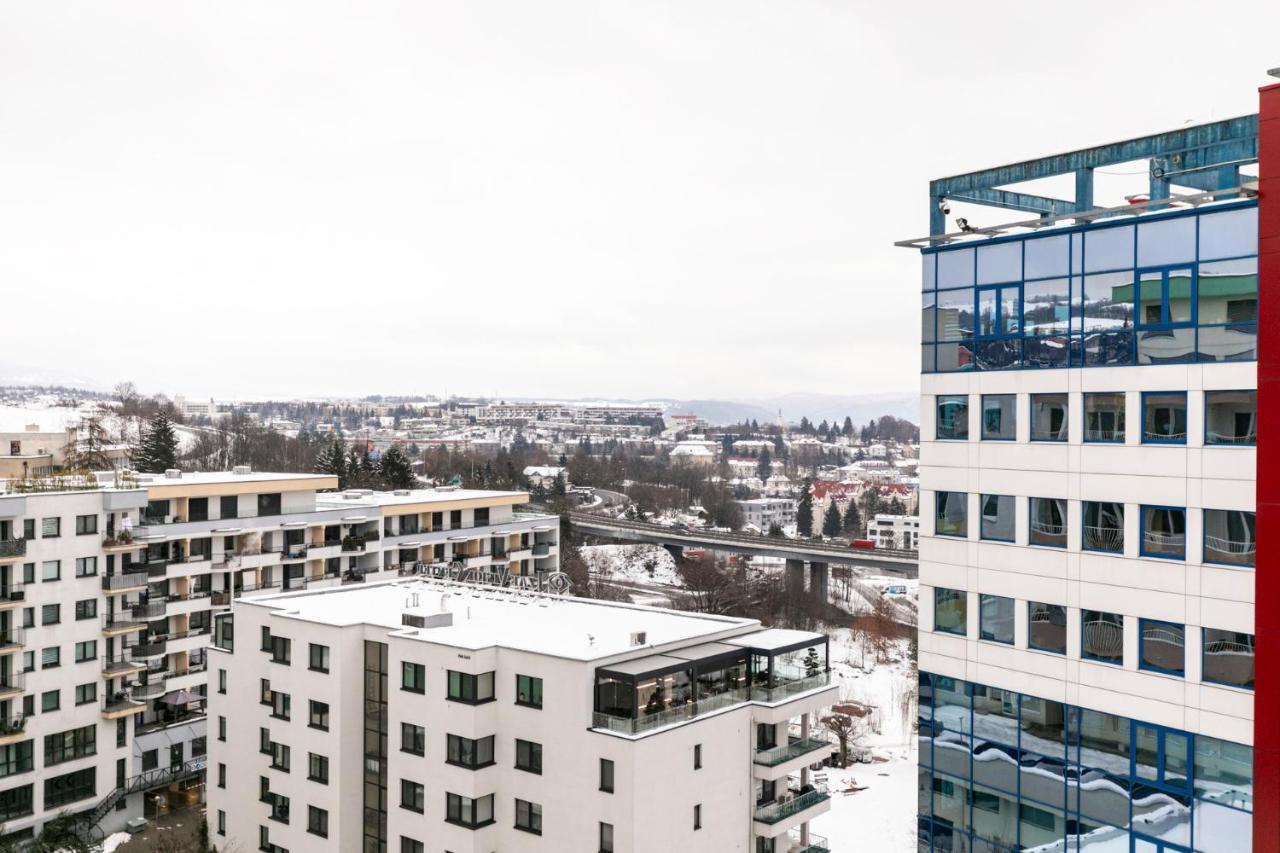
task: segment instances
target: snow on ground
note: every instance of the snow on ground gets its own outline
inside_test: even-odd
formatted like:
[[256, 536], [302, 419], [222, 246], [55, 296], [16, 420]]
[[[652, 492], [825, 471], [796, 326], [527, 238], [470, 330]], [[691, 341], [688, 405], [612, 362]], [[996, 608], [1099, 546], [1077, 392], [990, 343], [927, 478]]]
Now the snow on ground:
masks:
[[674, 558], [665, 548], [655, 545], [636, 544], [632, 545], [602, 545], [581, 547], [580, 552], [590, 571], [613, 580], [651, 586], [680, 587], [683, 583], [676, 569]]
[[104, 841], [101, 849], [102, 853], [113, 853], [116, 849], [129, 841], [131, 837], [129, 833], [125, 832], [117, 832], [107, 837]]
[[0, 405], [0, 432], [25, 432], [27, 425], [36, 424], [41, 432], [61, 432], [69, 426], [79, 423], [82, 417], [91, 411], [91, 406], [78, 409], [70, 407], [44, 406], [20, 406]]

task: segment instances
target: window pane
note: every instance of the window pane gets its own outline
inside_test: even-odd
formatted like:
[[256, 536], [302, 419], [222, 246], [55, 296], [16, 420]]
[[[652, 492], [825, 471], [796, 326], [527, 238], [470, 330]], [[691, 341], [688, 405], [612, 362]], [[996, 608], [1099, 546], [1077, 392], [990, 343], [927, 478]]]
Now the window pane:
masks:
[[935, 588], [935, 630], [938, 631], [963, 635], [967, 630], [967, 593], [963, 591], [940, 588]]
[[1124, 546], [1124, 504], [1109, 502], [1091, 502], [1087, 501], [1083, 503], [1084, 519], [1083, 542], [1084, 549], [1122, 554]]
[[1256, 206], [1245, 209], [1199, 216], [1199, 256], [1201, 260], [1235, 257], [1255, 254], [1257, 250], [1258, 231], [1257, 220], [1258, 212]]
[[1065, 606], [1035, 602], [1028, 603], [1029, 622], [1029, 648], [1061, 654], [1066, 654], [1066, 624], [1067, 616]]
[[1013, 440], [1015, 436], [1015, 395], [983, 395], [982, 400], [982, 438], [990, 440]]
[[1132, 331], [1121, 331], [1104, 333], [1095, 332], [1086, 334], [1078, 343], [1079, 352], [1077, 359], [1086, 366], [1128, 365], [1134, 362], [1134, 335]]
[[1254, 638], [1251, 634], [1206, 628], [1203, 631], [1202, 654], [1202, 680], [1209, 682], [1250, 689], [1254, 688]]
[[982, 539], [1010, 542], [1014, 541], [1015, 515], [1015, 505], [1013, 496], [982, 495], [980, 499], [982, 510], [980, 535]]
[[1070, 311], [1070, 280], [1066, 278], [1045, 281], [1027, 282], [1024, 286], [1023, 299], [1023, 332], [1029, 336], [1045, 336], [1066, 334], [1068, 330]]
[[942, 341], [958, 341], [972, 338], [974, 330], [974, 307], [975, 295], [972, 289], [941, 291], [937, 292], [937, 340]]
[[935, 497], [936, 501], [936, 510], [935, 533], [939, 535], [967, 537], [967, 494], [955, 492], [937, 492]]
[[961, 343], [939, 344], [936, 349], [936, 370], [940, 372], [947, 372], [973, 370], [976, 366], [972, 341]]
[[1085, 419], [1084, 440], [1088, 442], [1123, 442], [1125, 438], [1125, 394], [1084, 394]]
[[1144, 619], [1140, 621], [1140, 668], [1149, 669], [1171, 674], [1183, 675], [1185, 667], [1185, 649], [1184, 626], [1170, 623]]
[[1024, 244], [1025, 277], [1029, 279], [1064, 275], [1069, 272], [1069, 240], [1067, 235], [1026, 240]]
[[1046, 369], [1067, 367], [1070, 359], [1070, 346], [1067, 336], [1052, 336], [1048, 337], [1031, 337], [1023, 340], [1023, 362], [1026, 367]]
[[1014, 599], [1005, 597], [983, 594], [981, 598], [980, 611], [980, 639], [1010, 644], [1014, 643]]
[[1137, 238], [1138, 266], [1161, 266], [1195, 260], [1196, 249], [1196, 219], [1190, 215], [1139, 224]]
[[1143, 555], [1181, 559], [1185, 558], [1186, 512], [1183, 508], [1154, 507], [1144, 506], [1142, 510], [1142, 542], [1141, 551]]
[[968, 438], [968, 396], [937, 396], [936, 429], [937, 439], [954, 440], [964, 440]]
[[932, 343], [935, 339], [936, 296], [935, 292], [927, 292], [922, 295], [922, 343]]
[[1099, 332], [1113, 331], [1131, 328], [1134, 321], [1134, 283], [1133, 274], [1128, 272], [1085, 276], [1082, 301], [1083, 330]]
[[1134, 266], [1134, 226], [1105, 228], [1085, 233], [1085, 268], [1086, 272], [1120, 269]]
[[1186, 444], [1186, 393], [1148, 393], [1143, 395], [1143, 442], [1170, 443]]
[[1253, 796], [1253, 751], [1251, 747], [1199, 734], [1195, 739], [1194, 760], [1194, 791], [1196, 796], [1208, 798], [1220, 803], [1252, 812]]
[[974, 267], [975, 261], [973, 248], [938, 252], [936, 256], [937, 260], [937, 275], [938, 287], [953, 287], [973, 285], [975, 272]]
[[1083, 610], [1081, 614], [1082, 624], [1082, 644], [1081, 653], [1083, 658], [1105, 662], [1119, 665], [1123, 663], [1123, 615], [1087, 610]]
[[977, 309], [978, 337], [991, 337], [998, 334], [997, 316], [998, 292], [996, 288], [986, 288], [977, 290]]
[[1021, 280], [1022, 276], [1022, 245], [1019, 240], [977, 247], [976, 267], [977, 283], [998, 283]]
[[1209, 391], [1205, 393], [1206, 415], [1206, 427], [1205, 444], [1250, 445], [1256, 444], [1257, 428], [1257, 407], [1256, 390], [1236, 391]]
[[1206, 562], [1245, 566], [1255, 566], [1256, 541], [1255, 532], [1256, 516], [1254, 512], [1230, 510], [1207, 510], [1203, 511], [1205, 529], [1204, 558]]
[[1030, 517], [1029, 534], [1029, 544], [1052, 547], [1067, 547], [1067, 503], [1065, 499], [1031, 498], [1029, 502]]

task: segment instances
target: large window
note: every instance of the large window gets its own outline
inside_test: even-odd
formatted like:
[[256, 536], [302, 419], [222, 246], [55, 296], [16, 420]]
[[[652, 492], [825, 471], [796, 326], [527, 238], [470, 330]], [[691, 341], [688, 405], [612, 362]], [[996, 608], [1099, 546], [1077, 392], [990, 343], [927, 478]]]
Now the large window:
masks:
[[95, 796], [97, 768], [92, 766], [83, 769], [44, 780], [44, 806], [46, 810], [55, 809], [65, 804], [89, 798]]
[[1016, 436], [1016, 420], [1015, 395], [1008, 394], [982, 396], [981, 435], [982, 440], [1014, 440]]
[[425, 667], [422, 663], [402, 662], [402, 690], [421, 694], [425, 692]]
[[935, 492], [935, 534], [943, 536], [967, 537], [967, 505], [968, 497], [966, 493], [940, 492]]
[[1204, 509], [1203, 513], [1204, 525], [1204, 562], [1243, 566], [1254, 566], [1256, 553], [1255, 513], [1247, 511]]
[[1140, 652], [1139, 665], [1141, 669], [1182, 676], [1185, 670], [1185, 630], [1183, 625], [1147, 619], [1141, 619], [1140, 624]]
[[1014, 644], [1014, 598], [983, 594], [980, 597], [980, 639], [1007, 644]]
[[469, 828], [477, 828], [493, 823], [493, 794], [474, 799], [447, 792], [446, 799], [446, 821]]
[[420, 756], [425, 755], [425, 729], [421, 726], [406, 722], [401, 723], [402, 736], [401, 751]]
[[1124, 631], [1123, 627], [1124, 617], [1118, 614], [1084, 609], [1081, 613], [1081, 658], [1119, 665], [1123, 664]]
[[964, 395], [950, 395], [936, 397], [936, 437], [940, 440], [967, 440], [969, 432], [968, 415], [968, 397]]
[[1030, 396], [1030, 437], [1032, 441], [1064, 442], [1068, 440], [1068, 394], [1036, 394]]
[[961, 635], [967, 634], [967, 595], [966, 591], [941, 588], [935, 588], [934, 593], [935, 604], [934, 625], [934, 631]]
[[1255, 445], [1257, 438], [1257, 396], [1254, 390], [1237, 391], [1205, 391], [1205, 445]]
[[1084, 409], [1084, 442], [1121, 443], [1125, 442], [1125, 395], [1121, 393], [1090, 393], [1083, 395]]
[[1031, 649], [1065, 655], [1067, 643], [1067, 614], [1064, 606], [1037, 602], [1028, 602], [1028, 645]]
[[543, 700], [543, 682], [541, 678], [517, 674], [516, 679], [516, 704], [534, 708], [541, 708]]
[[424, 812], [425, 806], [424, 795], [425, 789], [422, 784], [409, 780], [401, 779], [401, 808], [406, 809], [420, 813]]
[[516, 798], [515, 803], [515, 828], [540, 835], [542, 831], [542, 808], [540, 804], [530, 802]]
[[1202, 681], [1253, 690], [1254, 685], [1254, 638], [1252, 634], [1215, 629], [1204, 628], [1202, 636]]
[[44, 736], [44, 766], [51, 766], [96, 754], [96, 724], [79, 728]]
[[540, 743], [516, 739], [516, 756], [515, 765], [516, 769], [538, 774], [542, 774], [542, 747]]
[[1144, 392], [1142, 396], [1143, 404], [1143, 426], [1142, 443], [1186, 444], [1187, 402], [1185, 392]]
[[451, 734], [447, 735], [447, 763], [471, 769], [476, 769], [494, 764], [494, 736], [489, 736], [478, 739], [472, 739]]
[[1186, 544], [1186, 508], [1142, 506], [1142, 530], [1141, 551], [1142, 555], [1167, 559], [1184, 559]]
[[1015, 502], [1013, 496], [989, 495], [980, 495], [981, 515], [980, 535], [982, 539], [1007, 542], [1015, 541]]
[[1084, 501], [1083, 506], [1083, 546], [1085, 550], [1113, 553], [1124, 553], [1124, 505], [1119, 503]]
[[1066, 499], [1042, 498], [1029, 498], [1030, 523], [1029, 528], [1029, 541], [1031, 545], [1064, 548], [1067, 544], [1067, 503]]
[[447, 699], [476, 704], [494, 700], [494, 675], [493, 671], [477, 674], [464, 673], [450, 670], [447, 675], [448, 690]]

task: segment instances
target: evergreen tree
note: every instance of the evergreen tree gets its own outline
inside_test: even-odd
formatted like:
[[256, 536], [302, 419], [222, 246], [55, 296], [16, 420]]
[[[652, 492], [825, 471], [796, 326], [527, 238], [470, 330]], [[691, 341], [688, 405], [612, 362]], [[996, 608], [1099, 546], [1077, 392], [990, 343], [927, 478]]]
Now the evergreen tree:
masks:
[[340, 439], [335, 437], [331, 445], [321, 450], [317, 456], [316, 463], [316, 472], [331, 475], [338, 478], [338, 488], [342, 490], [348, 487], [348, 476], [346, 460], [346, 453]]
[[781, 526], [776, 521], [770, 524], [767, 535], [772, 538], [784, 538], [784, 532]]
[[821, 438], [826, 439], [830, 436], [830, 427], [827, 421], [824, 418], [821, 422], [818, 428], [818, 434]]
[[807, 477], [803, 483], [802, 490], [797, 509], [797, 531], [800, 537], [811, 537], [813, 533], [813, 517], [812, 494], [810, 481]]
[[150, 473], [161, 473], [168, 469], [177, 467], [178, 440], [171, 421], [166, 414], [160, 412], [153, 417], [144, 431], [139, 445], [132, 455], [133, 466], [138, 471]]
[[813, 431], [812, 425], [806, 417], [802, 416], [799, 427], [799, 433], [807, 435]]
[[842, 531], [850, 536], [854, 538], [861, 538], [863, 531], [862, 519], [855, 500], [850, 499], [846, 508], [842, 523]]
[[850, 416], [846, 416], [841, 430], [843, 435], [847, 437], [852, 437], [854, 430], [854, 428], [852, 420]]
[[772, 469], [771, 465], [772, 463], [771, 455], [767, 447], [761, 450], [757, 462], [757, 475], [762, 482], [766, 482], [771, 475]]
[[824, 515], [822, 530], [823, 535], [829, 537], [834, 537], [840, 535], [842, 524], [842, 518], [836, 502], [834, 498], [832, 498]]
[[403, 451], [397, 445], [393, 445], [383, 453], [378, 464], [378, 470], [383, 486], [389, 489], [407, 489], [412, 488], [416, 481], [410, 461]]

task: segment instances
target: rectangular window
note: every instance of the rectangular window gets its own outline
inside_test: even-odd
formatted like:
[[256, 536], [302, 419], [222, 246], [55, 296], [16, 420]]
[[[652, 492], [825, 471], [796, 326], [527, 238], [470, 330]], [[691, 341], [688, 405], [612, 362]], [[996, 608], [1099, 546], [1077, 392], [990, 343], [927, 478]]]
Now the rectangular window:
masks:
[[1142, 443], [1186, 444], [1187, 410], [1186, 392], [1144, 392], [1142, 396], [1143, 408], [1143, 428]]
[[413, 839], [407, 837], [401, 836], [400, 843], [400, 853], [425, 853], [425, 847], [423, 842]]
[[1066, 625], [1067, 615], [1065, 606], [1035, 602], [1028, 602], [1029, 629], [1028, 634], [1028, 645], [1031, 649], [1066, 655]]
[[936, 398], [936, 439], [941, 440], [968, 440], [968, 397], [964, 395], [941, 395]]
[[1205, 445], [1250, 446], [1257, 444], [1257, 393], [1253, 390], [1237, 391], [1205, 391]]
[[329, 780], [329, 759], [327, 756], [314, 753], [308, 753], [308, 780], [323, 784], [328, 784]]
[[76, 515], [76, 535], [85, 535], [96, 534], [98, 531], [98, 515]]
[[75, 662], [80, 663], [94, 660], [96, 657], [97, 640], [81, 641], [75, 644]]
[[0, 820], [7, 821], [33, 814], [33, 787], [30, 783], [0, 792]]
[[542, 810], [541, 805], [516, 798], [515, 803], [515, 828], [528, 832], [541, 835], [542, 831]]
[[1067, 501], [1063, 499], [1041, 498], [1029, 498], [1030, 525], [1029, 530], [1029, 543], [1036, 546], [1065, 548], [1067, 544]]
[[693, 812], [693, 829], [696, 831], [702, 829], [702, 821], [701, 804], [695, 804]]
[[599, 853], [615, 853], [614, 842], [614, 828], [612, 824], [601, 822], [599, 825]]
[[1243, 566], [1254, 566], [1256, 556], [1255, 513], [1248, 511], [1204, 509], [1203, 513], [1204, 527], [1204, 562]]
[[1185, 626], [1155, 620], [1141, 619], [1139, 623], [1140, 639], [1140, 650], [1139, 665], [1140, 669], [1175, 675], [1183, 676], [1185, 671]]
[[287, 745], [274, 742], [269, 742], [269, 753], [271, 756], [271, 761], [270, 766], [274, 769], [289, 772], [291, 767], [291, 750]]
[[60, 560], [52, 560], [50, 561], [44, 561], [41, 565], [41, 578], [42, 582], [56, 581], [60, 579]]
[[266, 493], [257, 495], [257, 514], [259, 517], [280, 515], [282, 511], [282, 502], [281, 493]]
[[600, 773], [599, 790], [608, 793], [614, 793], [614, 784], [615, 766], [612, 760], [601, 758], [599, 764]]
[[321, 672], [325, 673], [329, 672], [329, 657], [330, 651], [328, 646], [313, 643], [309, 645], [309, 668], [313, 671]]
[[95, 619], [97, 616], [97, 599], [86, 599], [75, 602], [75, 620]]
[[220, 518], [225, 519], [234, 519], [238, 517], [238, 512], [239, 496], [224, 496], [220, 498]]
[[227, 690], [227, 670], [219, 668], [218, 673], [217, 692], [220, 694], [226, 694]]
[[464, 702], [472, 704], [479, 704], [494, 700], [494, 675], [493, 671], [477, 674], [464, 673], [450, 670], [447, 674], [448, 689], [447, 696], [448, 700]]
[[1094, 443], [1123, 443], [1126, 437], [1125, 414], [1125, 395], [1121, 393], [1088, 393], [1083, 395], [1084, 409], [1084, 441]]
[[983, 594], [980, 597], [980, 639], [1013, 645], [1014, 639], [1014, 598]]
[[75, 564], [75, 574], [77, 578], [97, 576], [97, 557], [85, 557], [83, 558], [77, 558]]
[[420, 756], [425, 755], [425, 731], [424, 727], [402, 721], [401, 726], [402, 740], [401, 751]]
[[33, 741], [29, 739], [0, 747], [0, 778], [31, 771], [33, 767]]
[[45, 626], [59, 624], [61, 620], [60, 617], [60, 604], [46, 604], [42, 605], [41, 616], [41, 624]]
[[478, 739], [472, 739], [450, 734], [447, 737], [447, 751], [446, 760], [448, 764], [474, 769], [490, 766], [494, 763], [494, 736], [488, 736]]
[[86, 757], [96, 755], [96, 725], [90, 725], [81, 728], [73, 729], [45, 736], [44, 741], [44, 766], [51, 766]]
[[1202, 632], [1202, 681], [1250, 690], [1254, 690], [1254, 635], [1245, 633], [1206, 628]]
[[424, 813], [424, 786], [413, 781], [401, 779], [401, 798], [400, 807], [420, 813]]
[[1016, 396], [1011, 394], [982, 395], [981, 440], [1006, 440], [1011, 441], [1016, 438]]
[[1083, 546], [1084, 550], [1121, 554], [1124, 550], [1124, 505], [1120, 503], [1084, 501], [1083, 506]]
[[1082, 631], [1081, 658], [1117, 665], [1123, 665], [1124, 617], [1118, 614], [1083, 609], [1081, 613], [1081, 627]]
[[96, 782], [97, 768], [93, 766], [44, 780], [44, 806], [46, 810], [55, 809], [63, 805], [93, 797], [96, 793]]
[[1035, 394], [1030, 397], [1031, 414], [1030, 423], [1030, 441], [1064, 442], [1068, 441], [1068, 394], [1056, 393], [1054, 394]]
[[542, 774], [542, 745], [539, 743], [516, 739], [516, 756], [515, 765], [516, 769], [538, 774]]
[[75, 704], [78, 706], [96, 702], [97, 700], [97, 683], [95, 682], [75, 686]]
[[226, 814], [224, 810], [219, 809], [217, 812], [217, 834], [225, 836], [226, 832]]
[[41, 538], [56, 538], [60, 536], [60, 523], [61, 519], [58, 517], [44, 518], [41, 521]]
[[1013, 496], [980, 495], [981, 515], [980, 537], [985, 540], [1009, 542], [1014, 542], [1015, 520], [1015, 505]]
[[450, 793], [446, 794], [446, 818], [448, 822], [474, 829], [493, 823], [493, 794], [474, 799]]
[[516, 703], [527, 707], [542, 708], [543, 682], [541, 678], [517, 674], [516, 679]]
[[693, 759], [694, 769], [698, 770], [702, 768], [702, 744], [695, 744], [694, 748]]
[[42, 649], [41, 656], [41, 669], [50, 669], [60, 666], [60, 647], [55, 646]]
[[417, 663], [402, 662], [402, 690], [421, 694], [425, 692], [425, 665]]
[[312, 805], [308, 805], [308, 825], [307, 829], [308, 833], [327, 838], [328, 836], [328, 811]]
[[965, 493], [940, 491], [935, 493], [935, 534], [941, 536], [967, 537], [967, 507], [968, 495]]
[[941, 588], [935, 588], [934, 593], [935, 604], [934, 625], [935, 631], [965, 636], [967, 630], [967, 595], [966, 591]]
[[329, 730], [329, 704], [310, 700], [309, 703], [309, 727], [325, 730]]
[[1142, 531], [1141, 536], [1141, 552], [1143, 556], [1171, 559], [1185, 559], [1186, 539], [1186, 508], [1143, 506], [1141, 510]]

